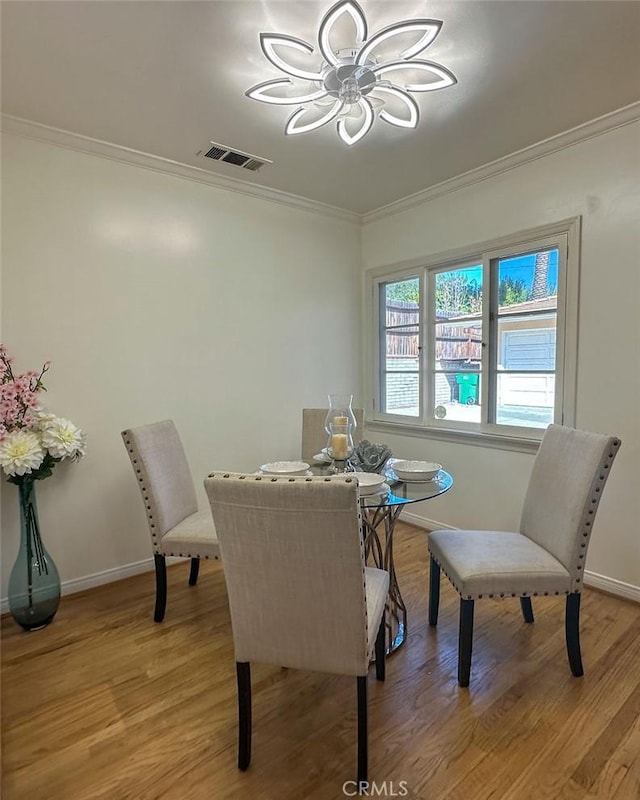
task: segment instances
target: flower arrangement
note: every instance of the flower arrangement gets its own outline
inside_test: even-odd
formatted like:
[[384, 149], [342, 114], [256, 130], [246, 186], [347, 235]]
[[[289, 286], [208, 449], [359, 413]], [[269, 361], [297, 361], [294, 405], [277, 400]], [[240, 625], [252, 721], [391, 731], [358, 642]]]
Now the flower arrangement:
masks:
[[4, 346], [0, 344], [0, 464], [9, 481], [17, 485], [43, 479], [51, 475], [55, 464], [65, 459], [77, 460], [84, 455], [86, 447], [86, 437], [82, 430], [66, 419], [44, 412], [40, 405], [39, 394], [46, 389], [42, 380], [51, 363], [46, 361], [40, 371], [30, 371], [17, 375], [12, 371], [12, 360]]
[[21, 536], [18, 554], [9, 578], [9, 609], [16, 622], [26, 630], [36, 630], [49, 624], [57, 613], [61, 592], [60, 578], [56, 566], [44, 546], [40, 532], [36, 503], [35, 482], [50, 476], [55, 465], [64, 459], [78, 460], [85, 452], [85, 434], [70, 421], [45, 412], [40, 405], [40, 393], [46, 390], [42, 380], [50, 367], [50, 362], [45, 362], [40, 371], [29, 371], [22, 374], [14, 374], [12, 360], [4, 346], [0, 344], [0, 466], [10, 482], [18, 486]]

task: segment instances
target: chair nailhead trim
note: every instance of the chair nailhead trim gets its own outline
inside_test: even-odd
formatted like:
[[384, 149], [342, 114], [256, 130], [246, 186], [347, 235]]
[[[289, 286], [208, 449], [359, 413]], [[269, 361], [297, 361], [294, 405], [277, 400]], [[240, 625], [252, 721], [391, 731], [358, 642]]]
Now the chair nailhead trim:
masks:
[[[478, 594], [474, 599], [474, 596], [470, 594], [464, 595], [461, 589], [451, 577], [431, 551], [429, 549], [429, 554], [434, 560], [442, 572], [448, 579], [454, 588], [463, 599], [471, 600], [476, 599], [482, 599], [484, 595], [490, 598], [495, 598], [494, 594], [485, 595], [483, 594]], [[514, 598], [518, 596], [522, 597], [535, 596], [539, 596], [538, 592], [525, 591], [520, 593], [510, 592], [510, 597]], [[555, 596], [562, 594], [568, 595], [571, 590], [565, 590], [562, 592], [557, 590], [553, 592]], [[552, 593], [547, 591], [544, 592], [544, 596], [548, 596]], [[505, 597], [505, 592], [498, 595], [502, 598]]]
[[[598, 481], [601, 483], [605, 481], [610, 467], [620, 445], [620, 440], [614, 439], [611, 443], [611, 448], [606, 456], [605, 455], [600, 466], [601, 472], [598, 476]], [[602, 485], [596, 485], [593, 489], [593, 493], [591, 497], [591, 508], [585, 510], [588, 517], [593, 517], [597, 508], [601, 493]], [[580, 550], [585, 550], [587, 546], [591, 532], [592, 524], [592, 520], [586, 519], [584, 522], [582, 537], [585, 541], [580, 544]], [[582, 564], [577, 563], [575, 567], [575, 572], [578, 573], [582, 568]], [[578, 562], [584, 559], [585, 553], [578, 553]], [[576, 585], [580, 582], [580, 578], [576, 577], [574, 581]]]

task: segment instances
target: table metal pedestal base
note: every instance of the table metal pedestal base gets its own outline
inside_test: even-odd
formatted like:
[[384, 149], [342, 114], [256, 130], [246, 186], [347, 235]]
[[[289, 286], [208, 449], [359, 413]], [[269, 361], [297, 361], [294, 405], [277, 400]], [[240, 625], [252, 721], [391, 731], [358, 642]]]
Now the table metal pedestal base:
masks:
[[[395, 571], [393, 552], [393, 534], [396, 521], [402, 509], [401, 505], [385, 505], [374, 507], [362, 507], [362, 515], [365, 555], [368, 562], [381, 569], [388, 571], [390, 583], [386, 611], [386, 652], [389, 656], [405, 642], [407, 630], [407, 610], [400, 591]], [[381, 542], [380, 529], [384, 529], [384, 538]]]

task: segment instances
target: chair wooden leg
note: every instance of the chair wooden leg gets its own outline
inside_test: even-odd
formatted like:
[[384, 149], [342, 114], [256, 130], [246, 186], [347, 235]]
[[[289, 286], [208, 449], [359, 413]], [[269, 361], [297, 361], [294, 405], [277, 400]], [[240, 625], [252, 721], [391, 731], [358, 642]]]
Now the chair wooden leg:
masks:
[[383, 613], [377, 635], [375, 645], [375, 655], [376, 679], [383, 682], [385, 679], [386, 667], [386, 645], [385, 636], [386, 632], [385, 623], [385, 614]]
[[531, 598], [527, 596], [521, 596], [520, 599], [521, 608], [523, 616], [525, 623], [534, 623], [534, 617]]
[[581, 677], [584, 673], [581, 656], [579, 629], [580, 605], [581, 597], [581, 593], [572, 593], [567, 595], [566, 600], [566, 607], [565, 626], [567, 653], [571, 671], [575, 677]]
[[368, 731], [367, 708], [367, 676], [357, 676], [357, 715], [358, 719], [357, 726], [358, 729], [357, 734], [358, 739], [357, 746], [358, 753], [357, 760], [357, 777], [358, 785], [362, 782], [366, 782], [368, 774]]
[[200, 562], [200, 558], [191, 558], [190, 573], [188, 582], [190, 586], [196, 585], [198, 578]]
[[167, 591], [166, 561], [164, 555], [160, 554], [154, 554], [156, 585], [156, 596], [154, 618], [154, 622], [161, 622], [164, 618], [166, 609]]
[[458, 683], [460, 687], [469, 687], [472, 651], [474, 607], [474, 600], [460, 598], [459, 632], [458, 665]]
[[434, 559], [430, 556], [430, 578], [429, 601], [429, 626], [436, 626], [437, 624], [439, 609], [440, 587], [440, 567]]
[[238, 768], [244, 772], [249, 766], [251, 758], [251, 730], [252, 726], [251, 701], [251, 685], [250, 662], [236, 662], [238, 701], [239, 731], [238, 740]]

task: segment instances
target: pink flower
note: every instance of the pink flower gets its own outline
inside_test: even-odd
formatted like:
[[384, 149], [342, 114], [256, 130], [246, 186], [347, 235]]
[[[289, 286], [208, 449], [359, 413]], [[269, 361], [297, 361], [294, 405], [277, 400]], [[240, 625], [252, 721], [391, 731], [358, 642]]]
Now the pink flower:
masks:
[[43, 413], [39, 401], [39, 393], [45, 388], [42, 382], [43, 375], [49, 370], [51, 362], [45, 361], [40, 371], [30, 370], [16, 376], [11, 367], [11, 360], [5, 346], [0, 344], [0, 467], [11, 479], [29, 476], [32, 480], [49, 476], [53, 465], [63, 459], [77, 460], [84, 454], [86, 437], [83, 431], [67, 420]]
[[0, 394], [5, 401], [13, 400], [18, 396], [18, 391], [16, 386], [14, 382], [3, 384], [0, 388]]

